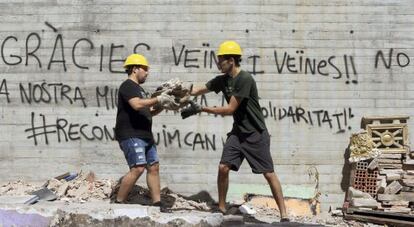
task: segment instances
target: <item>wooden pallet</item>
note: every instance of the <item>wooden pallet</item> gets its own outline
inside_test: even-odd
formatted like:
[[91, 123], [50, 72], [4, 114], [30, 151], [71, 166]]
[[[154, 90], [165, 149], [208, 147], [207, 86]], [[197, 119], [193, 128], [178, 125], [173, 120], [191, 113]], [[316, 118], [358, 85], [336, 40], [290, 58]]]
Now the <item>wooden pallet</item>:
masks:
[[365, 222], [369, 222], [378, 224], [396, 226], [401, 226], [403, 227], [410, 226], [410, 227], [414, 226], [414, 215], [405, 214], [391, 213], [380, 211], [368, 210], [364, 210], [353, 208], [347, 208], [344, 217], [347, 220], [353, 220]]
[[403, 115], [395, 115], [393, 116], [372, 116], [362, 117], [361, 122], [361, 127], [362, 129], [366, 129], [366, 126], [369, 124], [374, 125], [393, 124], [406, 124], [409, 118], [409, 116]]

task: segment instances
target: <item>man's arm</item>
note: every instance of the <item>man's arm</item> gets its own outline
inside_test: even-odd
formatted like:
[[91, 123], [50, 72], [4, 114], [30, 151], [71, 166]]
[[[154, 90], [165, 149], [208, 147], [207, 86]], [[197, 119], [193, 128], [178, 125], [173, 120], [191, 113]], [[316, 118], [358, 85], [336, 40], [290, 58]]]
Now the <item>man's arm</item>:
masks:
[[129, 105], [136, 111], [140, 110], [141, 109], [146, 107], [150, 107], [158, 103], [158, 101], [156, 97], [152, 98], [145, 99], [137, 97], [135, 97], [128, 100]]
[[242, 100], [242, 98], [233, 96], [231, 96], [230, 100], [227, 106], [219, 107], [202, 107], [201, 111], [204, 112], [215, 114], [224, 115], [232, 115], [236, 110], [240, 104]]
[[190, 94], [190, 95], [195, 96], [196, 96], [208, 93], [209, 92], [210, 92], [205, 85], [200, 85], [202, 86], [193, 86], [191, 91]]

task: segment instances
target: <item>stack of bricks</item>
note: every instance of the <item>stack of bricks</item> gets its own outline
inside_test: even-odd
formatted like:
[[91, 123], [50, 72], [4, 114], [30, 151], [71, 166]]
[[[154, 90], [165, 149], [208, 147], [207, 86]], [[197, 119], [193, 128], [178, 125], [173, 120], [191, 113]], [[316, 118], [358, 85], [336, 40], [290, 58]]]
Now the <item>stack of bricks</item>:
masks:
[[374, 170], [372, 171], [368, 169], [369, 162], [365, 161], [360, 161], [356, 163], [352, 185], [355, 189], [360, 190], [360, 191], [369, 193], [373, 198], [376, 198], [378, 189], [377, 185], [378, 171], [379, 170]]
[[378, 201], [380, 205], [377, 209], [387, 212], [414, 214], [414, 160], [408, 145], [408, 131], [407, 124], [408, 116], [392, 116], [388, 117], [364, 117], [361, 123], [361, 127], [366, 130], [371, 137], [376, 147], [381, 152], [380, 156], [372, 160], [358, 162], [354, 171], [352, 186], [361, 191], [369, 193], [372, 197]]

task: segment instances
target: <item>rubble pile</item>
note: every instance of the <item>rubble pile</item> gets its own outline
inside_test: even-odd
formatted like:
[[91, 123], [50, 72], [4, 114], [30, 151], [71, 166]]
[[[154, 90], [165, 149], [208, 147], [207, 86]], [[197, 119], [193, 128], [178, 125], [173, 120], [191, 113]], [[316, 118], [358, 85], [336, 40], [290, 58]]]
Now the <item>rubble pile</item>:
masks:
[[175, 98], [175, 102], [179, 104], [179, 106], [171, 107], [173, 106], [165, 106], [163, 107], [169, 110], [177, 110], [187, 105], [190, 99], [190, 97], [189, 93], [191, 92], [192, 88], [192, 84], [186, 84], [182, 82], [179, 78], [173, 78], [168, 81], [164, 82], [161, 86], [157, 87], [154, 93], [152, 93], [151, 97], [155, 97], [159, 95], [165, 91], [169, 91], [169, 94], [174, 96]]
[[16, 180], [18, 181], [10, 182], [0, 186], [0, 196], [4, 195], [17, 196], [26, 195], [35, 190], [38, 186], [24, 182], [20, 180]]
[[[114, 199], [116, 196], [117, 191], [116, 189], [119, 184], [112, 180], [104, 179], [97, 179], [93, 172], [86, 173], [81, 171], [72, 179], [68, 178], [69, 174], [61, 175], [66, 177], [57, 177], [50, 179], [44, 184], [42, 186], [26, 183], [22, 181], [9, 182], [1, 186], [0, 187], [0, 196], [5, 195], [19, 196], [24, 195], [29, 195], [40, 188], [45, 187], [53, 192], [58, 200], [74, 203], [78, 202], [83, 203], [87, 201], [98, 201]], [[162, 199], [171, 210], [188, 210], [211, 211], [211, 203], [207, 202], [208, 199], [213, 200], [210, 198], [206, 199], [192, 199], [176, 193], [165, 187], [161, 192]], [[134, 204], [151, 205], [152, 203], [149, 190], [138, 185], [135, 185], [129, 195], [126, 203]]]
[[205, 202], [199, 202], [191, 200], [188, 200], [177, 194], [173, 193], [167, 195], [174, 197], [175, 201], [172, 207], [171, 208], [172, 210], [176, 209], [195, 210], [207, 211], [211, 210], [211, 207]]
[[112, 189], [115, 184], [113, 180], [104, 179], [100, 180], [97, 180], [94, 173], [90, 172], [87, 174], [81, 171], [75, 179], [68, 181], [64, 179], [59, 180], [55, 179], [51, 179], [48, 181], [47, 188], [53, 191], [60, 200], [76, 202], [82, 202], [94, 200], [102, 200], [109, 199]]
[[[365, 128], [367, 136], [359, 138], [366, 138], [365, 144], [374, 144], [370, 151], [365, 145], [360, 149], [354, 146], [352, 150], [366, 150], [358, 157], [357, 153], [352, 154], [349, 160], [352, 164], [351, 177], [351, 185], [347, 193], [346, 202], [345, 207], [353, 208], [361, 210], [376, 211], [406, 215], [414, 215], [414, 153], [409, 150], [408, 141], [408, 128], [406, 122], [409, 117], [399, 116], [392, 117], [375, 117], [363, 118], [361, 126]], [[351, 145], [353, 139], [351, 136]]]
[[375, 147], [375, 145], [367, 131], [363, 131], [361, 132], [352, 134], [350, 140], [350, 152], [351, 150], [349, 161], [352, 163], [364, 160], [375, 158], [380, 154], [379, 150]]
[[[198, 199], [192, 198], [187, 197], [174, 192], [166, 187], [161, 190], [161, 199], [165, 205], [167, 207], [172, 210], [189, 210], [210, 211], [212, 208], [212, 199], [204, 197], [199, 197]], [[150, 196], [150, 193], [148, 189], [140, 186], [139, 185], [135, 185], [129, 195], [126, 203], [135, 204], [151, 205], [152, 203]], [[116, 192], [113, 196], [115, 197]]]

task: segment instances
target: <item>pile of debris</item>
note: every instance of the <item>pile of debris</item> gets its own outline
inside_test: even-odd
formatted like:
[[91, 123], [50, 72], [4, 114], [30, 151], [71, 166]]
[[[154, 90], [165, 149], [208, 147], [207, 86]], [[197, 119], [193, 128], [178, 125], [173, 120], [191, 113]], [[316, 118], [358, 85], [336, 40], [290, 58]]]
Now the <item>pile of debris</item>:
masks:
[[0, 187], [0, 196], [6, 195], [15, 196], [33, 195], [34, 196], [25, 203], [32, 204], [40, 200], [46, 200], [50, 201], [55, 200], [59, 200], [71, 202], [83, 202], [95, 200], [103, 200], [108, 199], [112, 191], [114, 181], [110, 180], [99, 180], [95, 179], [95, 175], [92, 171], [87, 174], [82, 172], [78, 173], [66, 173], [51, 179], [47, 180], [47, 182], [42, 185], [35, 185], [24, 182], [20, 180], [13, 182], [9, 182], [1, 186]]
[[[0, 186], [0, 196], [7, 195], [14, 196], [33, 195], [33, 197], [25, 203], [32, 204], [40, 200], [45, 200], [49, 201], [56, 200], [64, 201], [72, 203], [83, 203], [89, 201], [113, 200], [116, 196], [117, 190], [119, 186], [119, 182], [107, 179], [97, 179], [93, 172], [86, 173], [81, 171], [78, 173], [66, 173], [48, 180], [44, 185], [33, 185], [22, 181], [10, 182]], [[205, 191], [191, 197], [188, 197], [175, 193], [166, 187], [160, 191], [162, 199], [171, 210], [189, 210], [210, 211], [214, 202], [210, 195]], [[136, 184], [128, 196], [127, 203], [132, 204], [151, 205], [152, 203], [149, 190]]]
[[[361, 126], [366, 130], [361, 133], [355, 134], [351, 137], [350, 150], [351, 152], [349, 161], [352, 163], [351, 174], [351, 185], [347, 193], [344, 206], [347, 213], [352, 214], [356, 212], [361, 216], [364, 212], [369, 212], [371, 217], [377, 215], [382, 219], [390, 218], [391, 214], [399, 219], [404, 218], [409, 221], [413, 221], [414, 207], [414, 153], [409, 150], [408, 143], [408, 137], [407, 116], [393, 116], [389, 117], [363, 117]], [[413, 217], [411, 219], [404, 216]]]
[[90, 172], [87, 174], [81, 171], [73, 180], [67, 180], [67, 177], [58, 177], [48, 180], [47, 184], [47, 188], [53, 191], [56, 195], [59, 200], [74, 202], [83, 202], [97, 200], [103, 200], [108, 199], [112, 191], [112, 189], [115, 184], [113, 180], [104, 179], [98, 180], [93, 172]]
[[7, 195], [11, 196], [15, 196], [26, 195], [33, 191], [35, 191], [38, 186], [27, 183], [20, 180], [16, 180], [18, 181], [10, 182], [0, 186], [0, 196]]

